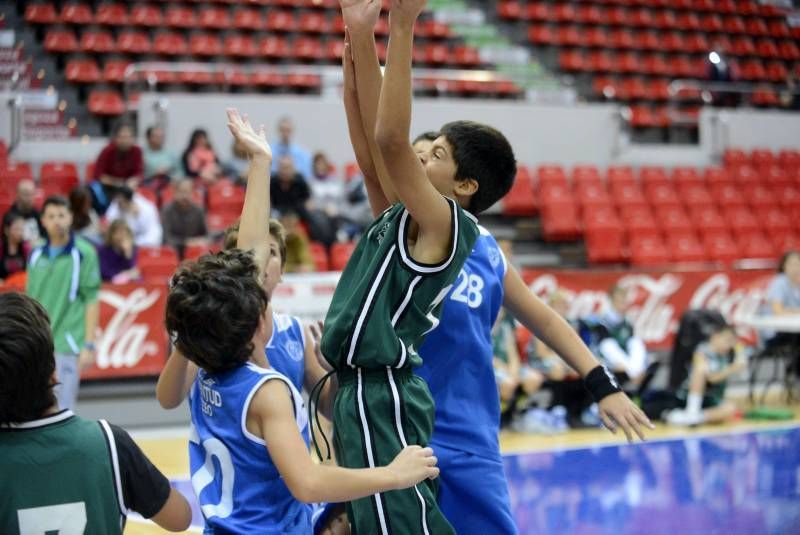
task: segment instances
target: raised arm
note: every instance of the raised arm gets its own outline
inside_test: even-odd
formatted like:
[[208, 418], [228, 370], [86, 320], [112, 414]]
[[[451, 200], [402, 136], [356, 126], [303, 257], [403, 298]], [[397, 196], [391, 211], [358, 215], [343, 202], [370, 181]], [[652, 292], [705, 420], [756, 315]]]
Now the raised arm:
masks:
[[424, 241], [424, 249], [434, 251], [439, 258], [425, 258], [429, 262], [436, 262], [443, 258], [450, 241], [451, 213], [448, 203], [431, 183], [421, 162], [410, 143], [410, 129], [412, 90], [411, 81], [413, 34], [414, 23], [425, 5], [425, 0], [393, 0], [390, 15], [390, 35], [384, 81], [381, 87], [375, 135], [377, 144], [387, 168], [391, 183], [399, 198], [420, 228], [420, 235], [417, 240], [417, 250]]
[[233, 136], [247, 152], [250, 164], [247, 174], [247, 185], [245, 199], [242, 211], [237, 242], [237, 248], [255, 251], [257, 264], [262, 267], [266, 264], [267, 252], [267, 238], [270, 214], [270, 169], [272, 161], [272, 154], [271, 149], [265, 138], [265, 128], [262, 124], [256, 134], [246, 117], [242, 117], [236, 109], [227, 109], [228, 126]]
[[359, 98], [355, 79], [355, 75], [348, 30], [346, 30], [343, 54], [343, 74], [344, 78], [343, 91], [344, 104], [351, 143], [358, 165], [362, 172], [369, 202], [374, 216], [378, 215], [391, 205], [381, 186], [365, 132], [374, 132], [374, 127], [365, 130], [359, 107]]
[[334, 466], [317, 464], [312, 461], [295, 423], [294, 411], [287, 387], [281, 381], [273, 380], [265, 383], [256, 393], [248, 411], [247, 427], [250, 432], [263, 437], [270, 455], [288, 488], [295, 498], [306, 503], [321, 502], [340, 502], [349, 501], [377, 493], [410, 487], [425, 479], [436, 477], [439, 472], [431, 450], [413, 446], [405, 448], [390, 465], [381, 468], [347, 469]]
[[163, 409], [172, 409], [178, 407], [187, 396], [198, 371], [197, 365], [191, 362], [178, 350], [174, 349], [162, 371], [159, 377], [156, 388], [156, 398]]

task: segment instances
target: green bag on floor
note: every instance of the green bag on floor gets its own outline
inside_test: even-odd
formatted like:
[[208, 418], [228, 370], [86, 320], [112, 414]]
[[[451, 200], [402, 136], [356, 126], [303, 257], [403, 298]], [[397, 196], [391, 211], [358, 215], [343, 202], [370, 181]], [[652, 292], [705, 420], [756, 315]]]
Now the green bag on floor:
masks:
[[757, 420], [790, 420], [794, 418], [794, 412], [789, 409], [777, 408], [759, 407], [746, 412], [744, 416], [746, 419]]

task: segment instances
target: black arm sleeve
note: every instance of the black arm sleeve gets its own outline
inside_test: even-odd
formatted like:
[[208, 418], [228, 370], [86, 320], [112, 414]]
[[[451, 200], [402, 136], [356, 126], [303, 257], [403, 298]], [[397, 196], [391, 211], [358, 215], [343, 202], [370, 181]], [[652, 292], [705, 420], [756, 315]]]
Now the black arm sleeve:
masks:
[[165, 504], [169, 496], [171, 488], [168, 479], [155, 467], [131, 438], [126, 431], [114, 425], [110, 425], [114, 436], [119, 463], [124, 502], [127, 507], [139, 513], [145, 518], [150, 518], [159, 512]]

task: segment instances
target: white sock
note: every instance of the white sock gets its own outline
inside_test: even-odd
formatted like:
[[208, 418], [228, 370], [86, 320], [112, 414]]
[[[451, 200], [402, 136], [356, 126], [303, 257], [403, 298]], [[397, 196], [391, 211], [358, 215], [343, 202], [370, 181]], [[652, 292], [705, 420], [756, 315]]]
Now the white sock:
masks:
[[697, 414], [701, 413], [702, 409], [702, 402], [703, 398], [702, 395], [694, 393], [689, 393], [687, 400], [686, 411], [691, 414]]

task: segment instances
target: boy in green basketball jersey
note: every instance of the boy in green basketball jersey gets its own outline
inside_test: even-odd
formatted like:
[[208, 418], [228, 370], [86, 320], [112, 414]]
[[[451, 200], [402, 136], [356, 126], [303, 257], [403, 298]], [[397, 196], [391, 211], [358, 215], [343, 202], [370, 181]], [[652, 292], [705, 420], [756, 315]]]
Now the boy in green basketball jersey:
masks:
[[186, 500], [150, 462], [125, 431], [104, 421], [89, 421], [76, 416], [69, 409], [59, 410], [53, 388], [57, 383], [53, 338], [47, 313], [39, 303], [29, 296], [13, 292], [0, 295], [0, 453], [0, 534], [121, 534], [129, 508], [151, 519], [162, 528], [172, 531], [184, 531], [191, 522], [191, 510]]
[[[434, 405], [426, 383], [411, 371], [422, 362], [416, 349], [437, 322], [442, 303], [479, 235], [475, 216], [501, 198], [510, 188], [517, 169], [511, 146], [501, 133], [485, 125], [464, 121], [444, 125], [429, 154], [422, 162], [409, 143], [411, 108], [411, 61], [414, 23], [425, 5], [424, 0], [392, 1], [388, 58], [377, 111], [375, 136], [366, 136], [378, 155], [375, 164], [385, 168], [383, 189], [396, 203], [379, 216], [363, 236], [342, 275], [326, 318], [321, 352], [337, 372], [339, 389], [334, 408], [335, 443], [338, 463], [349, 468], [379, 466], [389, 461], [407, 444], [427, 445], [433, 429]], [[379, 494], [349, 503], [348, 514], [355, 534], [442, 534], [455, 533], [438, 508], [433, 484], [429, 481], [410, 489]], [[350, 34], [371, 33], [381, 9], [378, 0], [362, 0], [341, 5]]]

